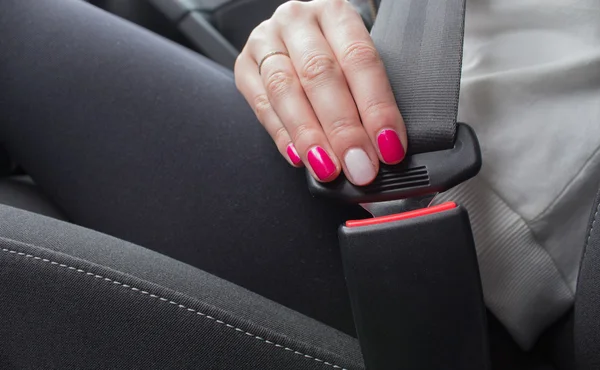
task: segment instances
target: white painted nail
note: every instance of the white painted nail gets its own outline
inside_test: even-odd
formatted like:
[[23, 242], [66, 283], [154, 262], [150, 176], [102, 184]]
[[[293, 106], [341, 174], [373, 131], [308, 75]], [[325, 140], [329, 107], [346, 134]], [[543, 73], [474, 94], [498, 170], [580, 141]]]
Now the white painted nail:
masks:
[[349, 173], [346, 174], [354, 184], [359, 186], [368, 184], [375, 178], [376, 174], [374, 166], [366, 152], [362, 149], [358, 148], [352, 148], [346, 152], [344, 160], [347, 169]]

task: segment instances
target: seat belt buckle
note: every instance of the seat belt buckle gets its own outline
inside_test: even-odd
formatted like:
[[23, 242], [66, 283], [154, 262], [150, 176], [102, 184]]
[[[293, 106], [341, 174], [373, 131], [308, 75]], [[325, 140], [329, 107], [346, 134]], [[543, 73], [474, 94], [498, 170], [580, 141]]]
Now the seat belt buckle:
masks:
[[474, 242], [467, 211], [461, 206], [451, 202], [429, 207], [430, 202], [438, 192], [445, 191], [476, 175], [481, 167], [481, 154], [476, 134], [467, 124], [458, 124], [453, 148], [433, 152], [413, 154], [396, 166], [383, 166], [373, 183], [364, 187], [354, 186], [344, 176], [331, 183], [319, 183], [308, 174], [309, 189], [314, 196], [333, 198], [348, 203], [359, 203], [373, 214], [373, 218], [346, 222], [339, 230], [341, 255], [356, 328], [367, 370], [419, 369], [428, 370], [489, 370], [489, 357], [487, 347], [486, 315]]
[[486, 370], [490, 368], [487, 341], [486, 315], [475, 248], [468, 214], [464, 208], [451, 201], [439, 205], [398, 214], [347, 222], [338, 232], [345, 277], [361, 349], [367, 370], [392, 370], [399, 369], [432, 370]]

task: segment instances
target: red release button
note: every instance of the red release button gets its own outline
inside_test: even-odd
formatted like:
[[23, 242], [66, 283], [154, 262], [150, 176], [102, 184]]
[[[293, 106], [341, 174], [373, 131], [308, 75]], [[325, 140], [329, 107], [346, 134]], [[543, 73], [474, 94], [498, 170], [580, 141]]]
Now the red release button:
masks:
[[457, 206], [455, 202], [446, 202], [439, 205], [434, 206], [393, 215], [384, 216], [361, 220], [351, 220], [346, 222], [346, 227], [357, 227], [373, 225], [409, 219], [423, 216], [441, 212], [456, 208]]

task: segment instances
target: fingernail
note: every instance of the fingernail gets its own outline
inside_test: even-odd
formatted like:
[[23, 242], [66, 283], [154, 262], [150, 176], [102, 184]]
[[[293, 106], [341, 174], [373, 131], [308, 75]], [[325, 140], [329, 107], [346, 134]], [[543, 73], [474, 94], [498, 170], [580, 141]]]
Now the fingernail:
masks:
[[358, 148], [352, 148], [346, 152], [344, 159], [350, 180], [356, 185], [366, 185], [374, 179], [376, 175], [374, 166], [366, 152], [362, 149]]
[[294, 165], [297, 165], [301, 163], [301, 159], [294, 145], [293, 144], [289, 144], [287, 148], [287, 154], [291, 161]]
[[405, 154], [405, 150], [396, 131], [390, 129], [386, 129], [381, 131], [377, 137], [377, 141], [381, 155], [385, 163], [395, 163], [400, 161], [404, 158]]
[[308, 151], [307, 158], [309, 163], [314, 172], [320, 180], [325, 180], [332, 176], [336, 172], [336, 167], [328, 154], [323, 148], [317, 146]]

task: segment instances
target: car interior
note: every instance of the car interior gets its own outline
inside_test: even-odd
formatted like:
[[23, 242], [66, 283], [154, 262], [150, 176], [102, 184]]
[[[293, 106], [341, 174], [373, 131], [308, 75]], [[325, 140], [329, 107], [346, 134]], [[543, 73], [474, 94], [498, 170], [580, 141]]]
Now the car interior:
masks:
[[[460, 357], [461, 368], [450, 364], [436, 369], [553, 370], [600, 369], [600, 322], [597, 318], [600, 306], [600, 228], [594, 228], [595, 215], [600, 199], [589, 199], [591, 217], [586, 238], [577, 242], [585, 245], [575, 307], [546, 330], [531, 350], [523, 351], [498, 320], [481, 303], [481, 290], [476, 270], [464, 275], [463, 294], [474, 299], [475, 311], [469, 311], [469, 302], [455, 306], [457, 320], [465, 320], [464, 331], [442, 323], [433, 328], [426, 323], [432, 313], [408, 309], [389, 313], [389, 317], [404, 316], [403, 326], [426, 333], [414, 337], [437, 342], [430, 345], [401, 342], [383, 344], [382, 334], [370, 326], [384, 330], [388, 318], [371, 319], [383, 311], [372, 311], [359, 326], [359, 339], [344, 334], [219, 278], [144, 248], [75, 225], [45, 196], [18, 163], [13, 163], [6, 153], [1, 153], [0, 203], [11, 207], [0, 211], [20, 221], [0, 225], [5, 235], [0, 256], [1, 316], [11, 321], [10, 345], [0, 347], [0, 369], [68, 368], [63, 364], [76, 364], [74, 368], [100, 368], [293, 369], [435, 369], [425, 366], [438, 356]], [[202, 55], [231, 70], [252, 29], [269, 17], [285, 0], [87, 0], [90, 4]], [[359, 263], [345, 261], [355, 275], [347, 277], [348, 283], [360, 291], [380, 283]], [[374, 359], [379, 353], [370, 346], [393, 347], [398, 366]], [[374, 304], [383, 298], [351, 293], [354, 308], [368, 312], [366, 300]], [[347, 232], [340, 239], [349, 238], [349, 246], [373, 242], [375, 236]], [[364, 10], [363, 18], [368, 25], [372, 20], [370, 1], [356, 1]], [[40, 239], [53, 246], [54, 250], [45, 250], [35, 246]], [[107, 254], [101, 252], [115, 246], [123, 252]], [[347, 257], [367, 261], [371, 257], [353, 256], [349, 251]], [[478, 335], [467, 334], [472, 321]], [[311, 191], [327, 193], [315, 183]], [[478, 309], [482, 310], [481, 322], [476, 322]], [[465, 258], [475, 258], [472, 247]], [[428, 291], [428, 302], [438, 291]], [[41, 261], [36, 265], [28, 264], [27, 259]], [[370, 365], [363, 360], [365, 350], [368, 355]], [[470, 270], [459, 264], [457, 271]], [[398, 238], [395, 234], [381, 238]], [[456, 355], [460, 347], [466, 352]], [[17, 284], [21, 289], [8, 289]], [[401, 274], [392, 279], [404, 279]]]

